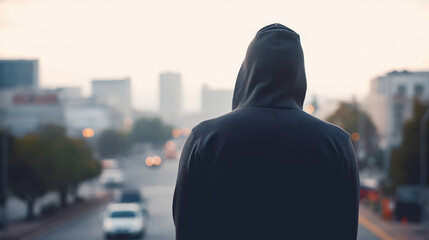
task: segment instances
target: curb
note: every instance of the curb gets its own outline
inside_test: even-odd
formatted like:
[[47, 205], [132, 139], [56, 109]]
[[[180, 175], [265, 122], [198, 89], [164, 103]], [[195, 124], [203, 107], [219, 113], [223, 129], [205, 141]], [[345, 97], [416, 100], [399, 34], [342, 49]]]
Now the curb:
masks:
[[383, 219], [378, 215], [374, 213], [368, 208], [361, 205], [360, 208], [359, 219], [359, 223], [372, 233], [379, 238], [383, 240], [425, 240], [429, 239], [428, 233], [419, 233], [418, 229], [422, 229], [421, 225], [417, 224], [404, 225], [398, 222], [392, 221], [387, 221]]
[[26, 223], [24, 223], [23, 227], [24, 231], [7, 232], [3, 234], [0, 234], [1, 240], [32, 240], [37, 238], [41, 236], [51, 230], [91, 210], [105, 203], [106, 203], [112, 199], [112, 195], [105, 193], [95, 198], [89, 199], [84, 202], [80, 204], [74, 205], [48, 217], [40, 219]]
[[359, 214], [359, 223], [361, 224], [368, 230], [372, 233], [379, 238], [383, 240], [395, 240], [395, 238], [394, 238], [385, 232], [375, 224], [366, 218], [361, 214]]

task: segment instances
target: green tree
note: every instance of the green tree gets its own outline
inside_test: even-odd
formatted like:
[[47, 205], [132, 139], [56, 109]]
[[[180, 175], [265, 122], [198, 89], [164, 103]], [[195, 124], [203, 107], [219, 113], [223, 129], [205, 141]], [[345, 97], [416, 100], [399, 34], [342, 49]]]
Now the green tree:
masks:
[[[364, 151], [367, 157], [379, 158], [382, 156], [377, 152], [379, 152], [378, 145], [377, 132], [376, 128], [368, 114], [363, 111], [359, 108], [357, 104], [353, 103], [348, 103], [342, 102], [339, 106], [337, 110], [326, 119], [326, 121], [339, 126], [352, 135], [353, 145], [356, 150], [358, 150], [358, 144], [360, 144], [359, 149]], [[381, 165], [381, 161], [378, 161]]]
[[131, 146], [131, 143], [130, 138], [128, 133], [119, 131], [114, 129], [107, 129], [109, 130], [104, 130], [100, 135], [98, 141], [98, 150], [102, 157], [115, 157], [122, 154], [126, 154], [129, 150]]
[[[92, 150], [85, 141], [81, 139], [77, 139], [69, 138], [64, 147], [64, 151], [62, 156], [64, 159], [62, 162], [68, 166], [69, 176], [68, 184], [63, 185], [63, 191], [62, 196], [65, 197], [68, 192], [72, 193], [75, 198], [77, 197], [77, 189], [79, 184], [84, 181], [95, 177], [99, 175], [100, 171], [100, 167], [97, 161], [94, 159]], [[61, 199], [64, 206], [65, 204], [65, 198]]]
[[34, 205], [36, 199], [42, 196], [47, 192], [54, 189], [50, 188], [54, 185], [50, 182], [55, 179], [49, 180], [50, 173], [54, 170], [46, 157], [45, 150], [50, 147], [36, 135], [28, 135], [23, 138], [15, 139], [14, 144], [14, 150], [13, 155], [10, 159], [10, 186], [13, 193], [27, 203], [27, 219], [33, 219]]
[[134, 142], [143, 142], [150, 143], [156, 146], [160, 146], [166, 142], [167, 140], [171, 138], [171, 132], [173, 127], [164, 123], [158, 118], [142, 118], [137, 120], [133, 127], [132, 132], [132, 138]]
[[[402, 140], [401, 145], [397, 148], [392, 150], [391, 157], [391, 162], [389, 176], [393, 183], [392, 189], [389, 190], [393, 191], [398, 185], [405, 184], [419, 184], [420, 182], [420, 121], [424, 113], [429, 107], [429, 105], [423, 105], [419, 100], [415, 99], [413, 109], [413, 117], [404, 123], [402, 133]], [[429, 123], [426, 123], [426, 139], [429, 139]], [[429, 175], [429, 164], [426, 164], [426, 174]], [[429, 141], [425, 147], [429, 150]]]
[[33, 216], [33, 209], [35, 200], [44, 194], [49, 191], [56, 191], [59, 193], [62, 206], [67, 205], [66, 197], [71, 190], [76, 190], [79, 183], [87, 179], [97, 176], [99, 173], [99, 168], [98, 164], [92, 155], [92, 151], [83, 140], [70, 138], [65, 135], [65, 129], [61, 127], [53, 125], [46, 125], [41, 128], [38, 134], [27, 135], [14, 141], [13, 156], [10, 161], [11, 181], [11, 188], [14, 193], [23, 200], [27, 202], [28, 210], [27, 218], [31, 219]]
[[75, 195], [79, 183], [93, 177], [97, 176], [99, 172], [96, 161], [93, 157], [91, 148], [86, 144], [84, 140], [71, 138], [66, 136], [66, 131], [64, 127], [53, 125], [45, 125], [40, 130], [40, 135], [45, 141], [49, 142], [50, 149], [46, 152], [50, 154], [46, 158], [55, 158], [50, 161], [53, 165], [55, 172], [53, 172], [53, 178], [56, 179], [52, 188], [59, 192], [62, 207], [67, 204], [66, 197], [72, 190]]

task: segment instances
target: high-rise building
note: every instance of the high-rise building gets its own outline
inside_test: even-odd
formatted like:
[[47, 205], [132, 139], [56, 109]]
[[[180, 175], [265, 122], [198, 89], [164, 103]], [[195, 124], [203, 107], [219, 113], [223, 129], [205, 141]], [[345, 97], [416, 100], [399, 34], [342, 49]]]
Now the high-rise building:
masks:
[[232, 105], [233, 90], [217, 89], [212, 89], [205, 85], [204, 84], [202, 91], [202, 107], [201, 112], [203, 119], [214, 118], [212, 117], [217, 117], [231, 111]]
[[92, 80], [92, 96], [96, 102], [110, 106], [123, 115], [123, 118], [132, 117], [131, 95], [130, 78], [123, 78], [125, 79], [103, 80], [99, 79], [95, 80]]
[[180, 119], [182, 112], [182, 96], [181, 75], [178, 73], [166, 72], [160, 74], [159, 81], [159, 87], [160, 91], [159, 96], [160, 97], [159, 108], [160, 114], [162, 119], [168, 123], [176, 125]]
[[[423, 101], [429, 101], [429, 71], [421, 71], [417, 72], [405, 71], [400, 72], [394, 71], [375, 78], [371, 80], [370, 91], [363, 104], [364, 110], [369, 114], [377, 129], [380, 141], [380, 146], [390, 152], [391, 149], [399, 145], [402, 140], [402, 130], [404, 122], [408, 119], [412, 117], [413, 103], [413, 99], [416, 97]], [[388, 159], [390, 159], [389, 154], [386, 154], [385, 163], [385, 170], [387, 170], [389, 165]]]
[[371, 84], [370, 92], [365, 101], [364, 106], [365, 110], [369, 113], [376, 126], [384, 146], [388, 145], [397, 146], [402, 141], [402, 128], [404, 121], [405, 121], [412, 116], [412, 109], [413, 99], [416, 97], [424, 101], [429, 100], [429, 71], [425, 72], [412, 72], [406, 71], [400, 72], [394, 71], [381, 76], [372, 79]]
[[38, 88], [39, 79], [38, 60], [0, 60], [0, 89], [23, 88], [34, 89]]

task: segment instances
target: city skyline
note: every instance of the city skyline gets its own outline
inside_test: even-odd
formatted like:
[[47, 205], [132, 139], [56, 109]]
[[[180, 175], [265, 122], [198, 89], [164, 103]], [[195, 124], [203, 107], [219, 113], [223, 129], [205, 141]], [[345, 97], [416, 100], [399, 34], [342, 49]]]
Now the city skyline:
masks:
[[[353, 2], [330, 1], [321, 3], [317, 1], [271, 1], [267, 2], [257, 1], [207, 1], [203, 2], [189, 1], [84, 1], [62, 2], [49, 1], [3, 0], [0, 4], [0, 59], [40, 59], [40, 86], [51, 88], [66, 86], [78, 86], [83, 88], [85, 95], [89, 95], [91, 78], [117, 78], [128, 76], [132, 79], [132, 102], [134, 107], [140, 110], [158, 110], [158, 74], [167, 71], [181, 72], [183, 82], [183, 107], [186, 112], [199, 110], [201, 99], [200, 89], [205, 82], [213, 88], [233, 89], [236, 77], [247, 47], [257, 30], [271, 22], [280, 22], [294, 29], [300, 34], [304, 50], [309, 88], [306, 99], [315, 94], [340, 99], [349, 99], [352, 94], [360, 99], [368, 93], [370, 80], [378, 75], [394, 70], [429, 70], [429, 33], [423, 30], [429, 19], [429, 5], [421, 1], [373, 1]], [[246, 12], [240, 10], [246, 3]], [[240, 19], [235, 18], [239, 10]], [[222, 19], [217, 16], [222, 11]]]

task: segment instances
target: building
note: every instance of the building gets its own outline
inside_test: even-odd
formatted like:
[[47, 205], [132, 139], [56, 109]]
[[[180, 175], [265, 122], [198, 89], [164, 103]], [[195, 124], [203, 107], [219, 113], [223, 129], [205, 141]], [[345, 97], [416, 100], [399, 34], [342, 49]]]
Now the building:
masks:
[[103, 80], [99, 79], [95, 80], [92, 80], [92, 96], [97, 103], [102, 104], [113, 107], [117, 112], [121, 113], [124, 119], [132, 116], [131, 93], [130, 78], [123, 78], [125, 79]]
[[377, 129], [380, 141], [380, 146], [387, 151], [385, 163], [385, 171], [389, 168], [390, 150], [400, 144], [402, 140], [402, 130], [404, 122], [412, 116], [413, 104], [413, 99], [416, 97], [423, 101], [429, 100], [429, 71], [412, 72], [412, 71], [393, 71], [381, 76], [377, 77], [371, 80], [370, 87], [370, 92], [363, 103], [364, 110], [369, 114]]
[[202, 106], [201, 113], [203, 119], [207, 119], [217, 117], [231, 111], [232, 107], [233, 90], [217, 89], [212, 89], [205, 85], [204, 84], [202, 91]]
[[85, 128], [89, 128], [93, 129], [96, 135], [109, 128], [119, 128], [123, 127], [123, 122], [122, 115], [114, 108], [105, 104], [98, 103], [92, 98], [84, 98], [81, 94], [81, 89], [74, 87], [65, 87], [67, 88], [30, 90], [26, 89], [18, 89], [4, 90], [0, 91], [0, 99], [5, 101], [0, 104], [0, 126], [6, 126], [10, 128], [11, 133], [17, 136], [23, 136], [27, 134], [37, 132], [40, 127], [47, 124], [53, 124], [65, 127], [69, 136], [78, 137], [83, 137], [82, 132]]
[[15, 94], [19, 89], [0, 89], [0, 111], [3, 111], [13, 105], [13, 98]]
[[162, 119], [166, 122], [175, 125], [177, 125], [180, 120], [182, 113], [182, 94], [181, 75], [178, 73], [166, 72], [160, 74], [159, 79], [159, 111]]
[[93, 130], [95, 135], [96, 136], [104, 130], [111, 128], [119, 128], [123, 126], [123, 116], [114, 107], [97, 102], [94, 98], [84, 98], [80, 87], [61, 87], [52, 91], [55, 91], [62, 106], [64, 114], [65, 123], [64, 123], [67, 130], [67, 135], [75, 137], [82, 137], [83, 130], [89, 128]]
[[33, 89], [37, 89], [39, 82], [39, 60], [0, 60], [0, 89], [22, 88]]
[[82, 93], [81, 88], [79, 87], [61, 87], [54, 90], [58, 93], [59, 100], [64, 104], [71, 104], [80, 102], [84, 99]]
[[22, 91], [16, 93], [13, 98], [13, 104], [7, 108], [5, 115], [5, 123], [9, 128], [12, 134], [18, 136], [22, 136], [27, 134], [36, 132], [41, 125], [52, 124], [63, 126], [65, 122], [64, 119], [63, 109], [55, 92], [49, 91]]
[[71, 136], [77, 137], [81, 137], [84, 129], [89, 128], [94, 130], [95, 137], [99, 134], [104, 130], [117, 127], [117, 115], [113, 108], [105, 105], [97, 104], [93, 104], [90, 102], [86, 103], [80, 103], [79, 105], [71, 104], [64, 107], [64, 111], [65, 125], [67, 128], [67, 134]]

